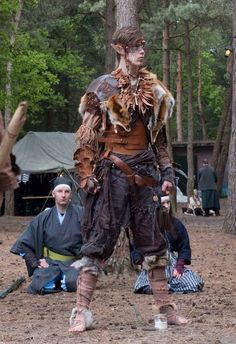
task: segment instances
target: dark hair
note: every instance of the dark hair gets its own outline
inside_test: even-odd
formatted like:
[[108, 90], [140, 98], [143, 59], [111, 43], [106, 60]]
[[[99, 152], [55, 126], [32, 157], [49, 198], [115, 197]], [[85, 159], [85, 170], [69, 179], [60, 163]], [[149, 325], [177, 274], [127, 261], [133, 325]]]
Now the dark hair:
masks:
[[167, 212], [161, 208], [159, 212], [159, 217], [158, 221], [160, 228], [161, 233], [169, 232], [174, 239], [176, 239], [178, 235], [178, 234], [173, 224], [173, 216], [172, 209], [171, 206], [169, 212]]
[[56, 177], [49, 181], [50, 187], [51, 185], [51, 190], [52, 190], [57, 186], [62, 184], [66, 184], [67, 185], [72, 189], [72, 181], [68, 178], [63, 176], [59, 176], [57, 177]]
[[115, 32], [112, 37], [112, 43], [115, 44], [121, 44], [125, 49], [128, 45], [128, 47], [132, 47], [136, 46], [144, 41], [144, 37], [141, 31], [136, 27], [132, 26], [127, 26], [129, 27], [123, 27]]

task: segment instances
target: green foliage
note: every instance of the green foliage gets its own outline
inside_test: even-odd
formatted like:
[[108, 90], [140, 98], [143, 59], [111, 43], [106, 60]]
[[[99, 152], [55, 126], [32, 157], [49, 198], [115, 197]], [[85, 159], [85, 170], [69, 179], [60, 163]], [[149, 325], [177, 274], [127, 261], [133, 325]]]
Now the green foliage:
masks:
[[[194, 123], [194, 135], [195, 139], [201, 139], [201, 128], [199, 125], [199, 119], [197, 101], [197, 94], [198, 80], [197, 73], [199, 52], [202, 52], [202, 69], [201, 73], [202, 83], [202, 100], [203, 110], [206, 117], [207, 134], [210, 139], [216, 138], [217, 129], [224, 102], [224, 93], [227, 82], [225, 77], [226, 71], [226, 63], [224, 55], [224, 47], [230, 44], [231, 28], [232, 24], [232, 1], [223, 2], [219, 0], [179, 1], [168, 1], [158, 2], [158, 6], [156, 0], [150, 0], [145, 3], [145, 7], [140, 16], [142, 21], [142, 28], [147, 38], [147, 65], [162, 79], [163, 61], [162, 36], [165, 23], [169, 23], [170, 27], [170, 33], [169, 48], [171, 52], [171, 90], [175, 96], [176, 80], [176, 65], [177, 51], [181, 51], [183, 59], [183, 125], [185, 138], [187, 138], [187, 124], [188, 110], [187, 97], [188, 86], [186, 74], [184, 22], [188, 21], [191, 37], [191, 64], [193, 80], [194, 97], [193, 99]], [[176, 132], [174, 116], [171, 122], [173, 138]], [[213, 55], [211, 49], [216, 52]]]
[[62, 96], [56, 95], [54, 90], [54, 86], [58, 84], [59, 80], [56, 75], [49, 71], [48, 60], [50, 60], [50, 56], [36, 51], [30, 51], [29, 54], [20, 55], [15, 59], [13, 67], [13, 72], [12, 76], [14, 80], [13, 91], [13, 105], [15, 108], [20, 99], [24, 99], [28, 100], [29, 106], [29, 113], [31, 114], [31, 118], [32, 122], [36, 121], [37, 115], [42, 113], [43, 109], [41, 109], [41, 103], [46, 100], [50, 99], [50, 100], [54, 106], [62, 106], [64, 100]]
[[103, 12], [105, 8], [106, 2], [105, 0], [97, 0], [99, 1], [93, 0], [83, 0], [81, 4], [79, 4], [78, 9], [84, 11], [86, 11], [88, 13], [94, 13]]
[[203, 60], [202, 69], [202, 98], [204, 111], [206, 116], [207, 124], [207, 129], [209, 138], [214, 139], [217, 128], [219, 118], [221, 114], [224, 102], [224, 98], [225, 88], [222, 84], [218, 84], [217, 81], [216, 74], [215, 70], [210, 67], [214, 62], [214, 57], [208, 52], [203, 52], [202, 55]]
[[[13, 48], [10, 48], [9, 39], [11, 32], [7, 33], [0, 29], [0, 37], [4, 37], [4, 53], [0, 59], [0, 69], [2, 77], [0, 81], [0, 108], [4, 110], [4, 106], [6, 99], [5, 93], [6, 75], [6, 65], [9, 60], [13, 65], [11, 76], [12, 95], [10, 102], [13, 110], [21, 99], [26, 99], [29, 104], [29, 114], [28, 125], [34, 126], [36, 124], [47, 121], [45, 117], [52, 116], [48, 113], [57, 113], [61, 118], [61, 123], [67, 121], [67, 126], [74, 121], [72, 116], [69, 122], [65, 119], [72, 114], [76, 114], [78, 105], [79, 99], [89, 82], [94, 78], [96, 71], [94, 67], [94, 63], [97, 57], [94, 54], [94, 44], [91, 48], [91, 52], [93, 48], [92, 58], [87, 58], [86, 50], [80, 49], [82, 33], [78, 24], [78, 20], [82, 20], [82, 16], [77, 11], [78, 4], [76, 0], [66, 4], [61, 3], [61, 6], [55, 8], [56, 1], [39, 1], [37, 6], [32, 2], [28, 1], [22, 18], [20, 30], [17, 35], [17, 39]], [[94, 36], [95, 46], [100, 47], [101, 40], [97, 34]], [[17, 9], [12, 7], [12, 12], [9, 13], [8, 23], [11, 23], [13, 13]], [[67, 127], [67, 130], [72, 130], [72, 128]]]
[[84, 62], [82, 58], [80, 56], [76, 55], [71, 52], [67, 52], [64, 56], [60, 56], [56, 59], [54, 59], [52, 67], [56, 71], [58, 75], [63, 75], [63, 76], [68, 78], [69, 81], [71, 86], [74, 87], [78, 88], [81, 92], [85, 89], [86, 86], [92, 78], [94, 74], [94, 70], [90, 69], [86, 70], [86, 74], [85, 71]]
[[[30, 129], [53, 130], [75, 130], [78, 124], [77, 111], [79, 100], [88, 85], [96, 76], [103, 74], [105, 57], [105, 28], [104, 13], [106, 4], [106, 0], [72, 0], [68, 1], [60, 0], [25, 0], [19, 29], [14, 47], [10, 47], [10, 38], [14, 28], [14, 19], [18, 6], [18, 0], [0, 0], [0, 40], [1, 44], [0, 65], [0, 109], [4, 110], [6, 99], [5, 91], [6, 79], [6, 66], [9, 60], [12, 64], [11, 84], [12, 88], [11, 104], [13, 110], [21, 99], [26, 99], [29, 103], [29, 117], [26, 128]], [[171, 78], [171, 88], [174, 95], [176, 86], [176, 58], [178, 50], [182, 51], [183, 56], [184, 108], [184, 127], [187, 132], [187, 84], [185, 60], [184, 35], [184, 21], [188, 20], [191, 32], [192, 69], [194, 86], [194, 111], [196, 119], [198, 115], [197, 102], [197, 66], [199, 50], [202, 55], [202, 94], [203, 110], [206, 115], [208, 135], [214, 139], [224, 100], [224, 90], [227, 82], [225, 77], [226, 69], [226, 62], [224, 56], [224, 47], [231, 43], [232, 0], [226, 2], [219, 0], [201, 0], [189, 2], [185, 0], [169, 1], [169, 7], [167, 1], [145, 0], [142, 4], [139, 14], [141, 27], [145, 34], [147, 45], [146, 63], [149, 68], [161, 78], [163, 71], [162, 32], [166, 22], [170, 22]], [[200, 138], [199, 125], [195, 130], [195, 136]], [[212, 47], [215, 51], [214, 55], [210, 53]]]

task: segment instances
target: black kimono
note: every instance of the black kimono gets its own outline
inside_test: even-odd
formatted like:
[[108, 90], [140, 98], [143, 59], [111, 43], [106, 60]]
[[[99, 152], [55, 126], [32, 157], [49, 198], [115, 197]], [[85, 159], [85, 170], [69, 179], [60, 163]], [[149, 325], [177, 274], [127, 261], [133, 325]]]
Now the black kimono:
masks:
[[[43, 294], [62, 290], [69, 291], [76, 291], [76, 283], [78, 275], [78, 270], [70, 266], [73, 262], [79, 258], [82, 241], [80, 229], [83, 212], [82, 208], [71, 204], [67, 209], [64, 220], [60, 225], [56, 206], [46, 210], [38, 215], [29, 225], [9, 251], [15, 254], [21, 255], [25, 260], [29, 276], [32, 277], [32, 281], [27, 291], [34, 294]], [[38, 268], [38, 261], [44, 257], [49, 265], [49, 268]], [[57, 257], [53, 259], [49, 257]]]

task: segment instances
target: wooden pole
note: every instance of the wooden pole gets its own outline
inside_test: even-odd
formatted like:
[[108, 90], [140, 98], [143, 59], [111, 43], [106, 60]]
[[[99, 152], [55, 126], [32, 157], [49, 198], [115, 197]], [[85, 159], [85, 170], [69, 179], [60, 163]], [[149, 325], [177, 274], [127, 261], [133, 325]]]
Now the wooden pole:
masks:
[[5, 131], [2, 141], [0, 145], [0, 171], [1, 171], [5, 164], [11, 152], [15, 142], [24, 124], [26, 119], [27, 103], [28, 102], [22, 101], [18, 106], [12, 118]]

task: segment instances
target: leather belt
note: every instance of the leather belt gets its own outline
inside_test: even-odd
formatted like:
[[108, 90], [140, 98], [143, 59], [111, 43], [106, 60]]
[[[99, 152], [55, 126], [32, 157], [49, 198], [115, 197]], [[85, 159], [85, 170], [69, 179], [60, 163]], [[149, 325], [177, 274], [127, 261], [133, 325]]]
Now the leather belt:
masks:
[[135, 184], [141, 187], [150, 186], [152, 187], [156, 185], [158, 183], [157, 182], [153, 177], [137, 175], [125, 162], [116, 156], [107, 151], [104, 155], [104, 158], [110, 160], [125, 174], [128, 179], [130, 183]]
[[119, 149], [124, 150], [128, 152], [130, 150], [135, 150], [137, 151], [147, 149], [148, 145], [148, 143], [137, 137], [100, 137], [96, 140], [100, 143], [105, 143], [107, 149], [112, 148], [113, 148], [119, 151]]

